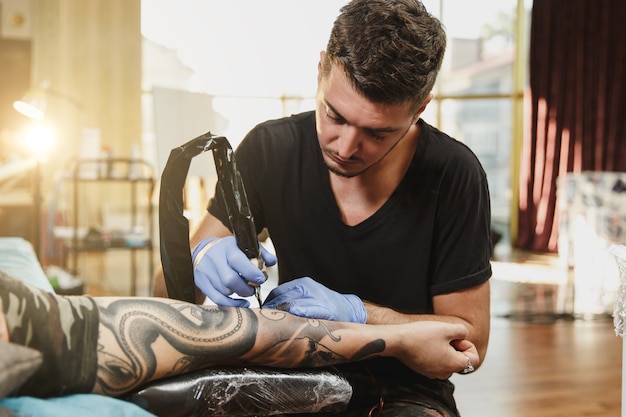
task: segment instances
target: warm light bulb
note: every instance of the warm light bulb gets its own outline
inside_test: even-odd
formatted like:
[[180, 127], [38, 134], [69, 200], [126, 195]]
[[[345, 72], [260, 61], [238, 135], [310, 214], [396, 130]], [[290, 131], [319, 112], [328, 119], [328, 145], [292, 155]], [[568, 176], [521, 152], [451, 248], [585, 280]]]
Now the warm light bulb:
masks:
[[49, 153], [52, 149], [56, 141], [56, 132], [54, 128], [46, 124], [38, 123], [30, 126], [26, 133], [25, 140], [25, 144], [31, 154], [36, 156], [40, 159]]

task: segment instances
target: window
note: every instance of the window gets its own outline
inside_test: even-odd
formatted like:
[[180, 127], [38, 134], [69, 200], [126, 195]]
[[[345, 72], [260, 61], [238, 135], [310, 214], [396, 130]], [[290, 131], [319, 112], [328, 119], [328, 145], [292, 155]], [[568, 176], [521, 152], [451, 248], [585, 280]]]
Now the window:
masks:
[[[476, 154], [487, 173], [491, 195], [493, 228], [506, 235], [515, 220], [516, 211], [511, 209], [516, 205], [517, 162], [522, 130], [521, 123], [522, 93], [525, 83], [523, 76], [527, 60], [525, 47], [527, 34], [524, 23], [530, 7], [523, 0], [423, 0], [426, 7], [442, 20], [448, 35], [448, 49], [435, 91], [435, 98], [425, 119], [450, 135], [468, 145]], [[522, 13], [518, 20], [519, 9]]]
[[[155, 143], [166, 143], [164, 137], [154, 126], [154, 92], [164, 88], [207, 95], [212, 115], [211, 129], [228, 137], [234, 147], [253, 125], [268, 118], [277, 117], [313, 108], [319, 51], [325, 48], [330, 27], [340, 9], [348, 0], [303, 1], [283, 0], [236, 0], [232, 2], [201, 2], [182, 0], [175, 4], [142, 0], [142, 30], [144, 34], [144, 89], [146, 93], [146, 137], [153, 137]], [[448, 49], [435, 91], [435, 98], [424, 114], [424, 119], [469, 146], [477, 155], [487, 172], [492, 197], [493, 227], [506, 234], [516, 214], [517, 159], [521, 141], [521, 107], [526, 61], [526, 18], [532, 0], [422, 0], [430, 12], [442, 20], [448, 35]], [[179, 106], [173, 111], [166, 111], [161, 114], [184, 115]], [[182, 135], [181, 122], [172, 121]], [[175, 140], [182, 141], [188, 137], [183, 136]], [[285, 14], [294, 18], [284, 20]]]

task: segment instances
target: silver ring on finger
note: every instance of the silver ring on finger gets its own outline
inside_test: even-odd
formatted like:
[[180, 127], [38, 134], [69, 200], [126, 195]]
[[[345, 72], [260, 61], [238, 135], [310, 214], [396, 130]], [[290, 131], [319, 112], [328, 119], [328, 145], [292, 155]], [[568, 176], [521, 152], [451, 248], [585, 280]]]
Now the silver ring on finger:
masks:
[[468, 374], [474, 372], [475, 369], [472, 364], [469, 358], [466, 356], [467, 363], [467, 367], [461, 371], [461, 374]]

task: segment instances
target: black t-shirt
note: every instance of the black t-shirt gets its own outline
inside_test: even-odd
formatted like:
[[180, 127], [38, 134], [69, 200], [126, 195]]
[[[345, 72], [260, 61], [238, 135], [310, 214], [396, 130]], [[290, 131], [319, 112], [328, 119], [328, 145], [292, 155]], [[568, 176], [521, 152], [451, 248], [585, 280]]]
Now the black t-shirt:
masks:
[[[407, 313], [433, 313], [432, 297], [482, 284], [491, 277], [490, 206], [486, 175], [474, 154], [464, 145], [420, 120], [422, 130], [415, 155], [404, 179], [386, 203], [372, 216], [356, 226], [344, 224], [330, 186], [329, 172], [324, 163], [316, 133], [314, 111], [265, 122], [253, 128], [237, 148], [235, 158], [242, 177], [258, 232], [267, 227], [278, 258], [280, 284], [306, 275], [341, 293], [354, 293], [363, 299]], [[376, 358], [337, 367], [348, 374], [361, 373], [369, 382], [374, 374], [377, 381], [406, 386], [409, 391], [418, 391], [454, 409], [453, 386], [449, 381], [433, 380], [414, 373], [394, 358]], [[228, 226], [229, 221], [219, 192], [209, 203], [209, 211]]]
[[[251, 131], [237, 148], [235, 158], [243, 179], [257, 230], [267, 227], [278, 257], [280, 283], [307, 276], [340, 293], [354, 293], [363, 299], [407, 313], [432, 313], [432, 297], [481, 284], [490, 277], [490, 207], [486, 175], [474, 154], [464, 145], [420, 120], [422, 131], [414, 158], [405, 177], [386, 203], [370, 217], [358, 225], [348, 226], [343, 221], [330, 186], [329, 172], [324, 163], [316, 133], [314, 111], [259, 124]], [[209, 211], [228, 226], [228, 218], [219, 195], [210, 202]]]

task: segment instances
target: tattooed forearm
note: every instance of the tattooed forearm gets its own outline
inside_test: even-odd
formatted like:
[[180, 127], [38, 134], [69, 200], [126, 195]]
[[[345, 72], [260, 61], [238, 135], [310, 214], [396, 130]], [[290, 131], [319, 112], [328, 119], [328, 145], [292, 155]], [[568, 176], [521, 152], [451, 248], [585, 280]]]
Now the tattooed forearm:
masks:
[[[204, 308], [200, 306], [168, 300], [147, 299], [115, 300], [100, 306], [101, 327], [98, 360], [99, 371], [97, 384], [102, 392], [111, 395], [118, 395], [153, 379], [231, 361], [250, 351], [254, 344], [258, 323], [257, 316], [248, 310], [234, 309]], [[109, 343], [111, 339], [116, 340], [114, 344]], [[103, 336], [107, 338], [107, 342], [102, 341]]]
[[367, 339], [356, 345], [352, 343], [343, 343], [340, 333], [345, 330], [346, 324], [299, 318], [280, 311], [211, 307], [200, 306], [168, 300], [139, 298], [132, 300], [100, 300], [100, 338], [98, 356], [98, 376], [95, 391], [111, 395], [120, 395], [154, 379], [217, 365], [240, 364], [257, 364], [280, 367], [317, 367], [357, 360], [380, 354], [385, 350], [385, 342], [381, 339]]
[[246, 365], [285, 367], [317, 367], [380, 356], [394, 357], [416, 372], [431, 378], [445, 379], [452, 373], [465, 368], [468, 362], [479, 363], [477, 349], [467, 338], [469, 331], [464, 325], [430, 321], [417, 321], [400, 325], [366, 325], [299, 318], [283, 311], [200, 306], [168, 299], [127, 297], [110, 298], [83, 296], [64, 297], [26, 284], [0, 271], [0, 339], [39, 350], [43, 359], [41, 367], [13, 394], [43, 397], [89, 392], [118, 396], [131, 391], [150, 381], [211, 366]]
[[314, 319], [307, 319], [297, 318], [284, 312], [275, 310], [258, 310], [260, 315], [273, 321], [283, 321], [284, 323], [271, 333], [266, 343], [262, 343], [264, 339], [260, 338], [256, 344], [260, 347], [255, 355], [251, 357], [252, 362], [265, 364], [269, 366], [290, 367], [314, 367], [325, 366], [355, 360], [355, 354], [360, 359], [382, 353], [385, 347], [385, 342], [381, 339], [373, 340], [362, 346], [360, 350], [354, 351], [346, 349], [340, 350], [342, 338], [338, 333], [345, 328], [345, 323], [326, 322]]

